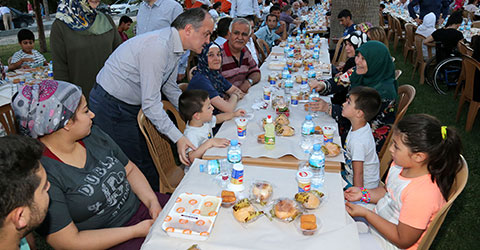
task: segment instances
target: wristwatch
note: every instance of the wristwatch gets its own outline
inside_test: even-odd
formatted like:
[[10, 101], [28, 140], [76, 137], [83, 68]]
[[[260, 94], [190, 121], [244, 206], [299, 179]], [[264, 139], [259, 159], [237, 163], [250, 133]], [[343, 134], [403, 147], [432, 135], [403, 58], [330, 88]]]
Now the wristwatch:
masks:
[[247, 79], [250, 83], [251, 87], [253, 84], [253, 80], [248, 78]]

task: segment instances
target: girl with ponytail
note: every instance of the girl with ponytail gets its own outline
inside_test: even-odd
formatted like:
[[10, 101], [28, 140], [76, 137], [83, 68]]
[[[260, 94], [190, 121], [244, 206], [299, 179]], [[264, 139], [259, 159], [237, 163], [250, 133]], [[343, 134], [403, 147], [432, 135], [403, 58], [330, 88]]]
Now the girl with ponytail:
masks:
[[[346, 190], [344, 194], [347, 201], [346, 208], [351, 217], [364, 217], [369, 225], [368, 232], [375, 237], [384, 249], [416, 249], [431, 221], [447, 200], [456, 175], [461, 167], [461, 141], [455, 130], [442, 125], [436, 118], [425, 114], [417, 114], [408, 116], [401, 120], [393, 130], [392, 144], [390, 150], [393, 160], [386, 181], [386, 186], [370, 190], [353, 187]], [[373, 211], [349, 202], [360, 201], [367, 203], [377, 203]]]

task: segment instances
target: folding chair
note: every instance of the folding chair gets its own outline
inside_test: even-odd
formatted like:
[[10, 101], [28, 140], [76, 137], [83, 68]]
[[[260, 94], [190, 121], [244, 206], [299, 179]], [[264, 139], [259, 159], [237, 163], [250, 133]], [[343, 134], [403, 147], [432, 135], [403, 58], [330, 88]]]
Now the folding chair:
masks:
[[418, 246], [418, 250], [425, 250], [429, 249], [445, 218], [453, 203], [459, 195], [463, 190], [467, 182], [468, 178], [468, 165], [463, 156], [461, 156], [461, 161], [462, 166], [460, 170], [456, 176], [449, 195], [447, 203], [439, 210], [431, 222]]
[[0, 122], [4, 129], [7, 135], [14, 134], [16, 134], [17, 129], [17, 125], [16, 120], [13, 109], [12, 110], [11, 104], [6, 104], [0, 107]]
[[[184, 176], [184, 171], [180, 166], [176, 165], [174, 154], [175, 153], [172, 149], [169, 139], [164, 135], [159, 133], [156, 128], [144, 114], [142, 110], [140, 110], [137, 119], [140, 129], [145, 138], [151, 156], [153, 160], [159, 175], [159, 189], [160, 193], [173, 193], [176, 188]], [[164, 109], [169, 110], [174, 106], [168, 107], [164, 100]], [[185, 125], [183, 129], [179, 128], [183, 133]], [[177, 120], [177, 123], [182, 123]], [[178, 112], [176, 113], [179, 118]]]

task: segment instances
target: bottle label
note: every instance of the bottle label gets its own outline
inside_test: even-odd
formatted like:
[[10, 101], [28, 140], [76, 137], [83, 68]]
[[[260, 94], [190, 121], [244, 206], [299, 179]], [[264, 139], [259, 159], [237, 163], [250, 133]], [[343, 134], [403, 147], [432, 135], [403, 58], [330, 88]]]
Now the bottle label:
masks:
[[309, 192], [311, 189], [311, 183], [306, 183], [298, 182], [298, 192]]
[[243, 168], [242, 170], [236, 170], [235, 167], [232, 171], [231, 182], [233, 184], [238, 185], [243, 183], [243, 178], [244, 172]]
[[302, 128], [302, 134], [305, 135], [309, 135], [314, 133], [314, 128], [309, 127], [305, 126], [303, 127]]
[[208, 174], [213, 175], [215, 175], [219, 173], [220, 171], [220, 165], [218, 160], [209, 160], [207, 164], [207, 168]]
[[275, 137], [269, 137], [265, 136], [265, 144], [270, 145], [275, 145]]
[[325, 163], [325, 159], [323, 158], [316, 159], [312, 157], [309, 160], [309, 165], [313, 168], [323, 168]]
[[237, 154], [228, 154], [227, 156], [228, 162], [233, 163], [239, 163], [241, 160], [241, 155]]

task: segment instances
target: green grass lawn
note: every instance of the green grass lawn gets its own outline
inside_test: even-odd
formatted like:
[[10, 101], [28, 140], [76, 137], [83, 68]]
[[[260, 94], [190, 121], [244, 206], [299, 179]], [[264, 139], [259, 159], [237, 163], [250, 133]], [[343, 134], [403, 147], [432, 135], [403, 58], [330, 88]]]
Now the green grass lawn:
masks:
[[[412, 79], [412, 73], [413, 67], [411, 63], [405, 63], [401, 52], [403, 44], [400, 44], [395, 52], [391, 49], [392, 54], [396, 59], [395, 64], [397, 69], [404, 71], [399, 79], [399, 84], [409, 84], [414, 86], [417, 90], [415, 99], [409, 108], [408, 114], [421, 113], [427, 113], [437, 117], [444, 125], [457, 128], [463, 142], [464, 155], [469, 165], [469, 177], [467, 185], [463, 192], [454, 203], [433, 243], [431, 249], [445, 250], [456, 249], [480, 249], [480, 244], [476, 235], [477, 232], [480, 227], [480, 199], [476, 197], [480, 192], [480, 175], [479, 170], [480, 160], [478, 157], [480, 154], [480, 119], [478, 116], [471, 132], [467, 134], [464, 130], [466, 120], [468, 103], [462, 111], [462, 115], [460, 121], [456, 124], [455, 119], [458, 106], [458, 100], [453, 99], [454, 90], [452, 90], [446, 95], [438, 95], [433, 88], [426, 84], [421, 86], [418, 82], [419, 78], [418, 72]], [[16, 51], [20, 49], [19, 44], [12, 45], [0, 46], [0, 60], [5, 64], [10, 56]], [[43, 240], [37, 237], [37, 243], [38, 249], [49, 249]], [[51, 56], [48, 52], [44, 54], [48, 61], [50, 61]], [[128, 32], [129, 37], [133, 36], [132, 32]], [[38, 51], [38, 42], [35, 47]], [[49, 45], [49, 38], [46, 43]]]

